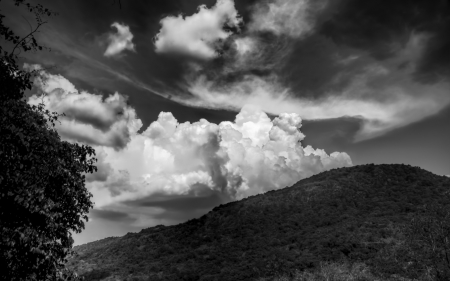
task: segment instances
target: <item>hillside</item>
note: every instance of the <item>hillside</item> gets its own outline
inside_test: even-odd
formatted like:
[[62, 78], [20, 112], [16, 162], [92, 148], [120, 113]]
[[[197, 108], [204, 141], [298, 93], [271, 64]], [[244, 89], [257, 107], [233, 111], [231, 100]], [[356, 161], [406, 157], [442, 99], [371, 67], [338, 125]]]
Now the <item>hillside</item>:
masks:
[[300, 181], [291, 187], [266, 193], [216, 207], [205, 216], [174, 226], [159, 226], [145, 229], [138, 233], [129, 233], [122, 237], [105, 239], [75, 247], [76, 255], [69, 262], [69, 266], [82, 274], [86, 274], [87, 280], [100, 280], [102, 276], [110, 280], [231, 280], [257, 280], [262, 277], [311, 269], [319, 266], [321, 261], [336, 261], [363, 262], [379, 275], [388, 276], [393, 274], [408, 275], [408, 257], [397, 250], [404, 239], [403, 229], [414, 216], [421, 216], [423, 205], [445, 206], [450, 203], [450, 178], [435, 175], [422, 169], [405, 165], [363, 165], [327, 171]]

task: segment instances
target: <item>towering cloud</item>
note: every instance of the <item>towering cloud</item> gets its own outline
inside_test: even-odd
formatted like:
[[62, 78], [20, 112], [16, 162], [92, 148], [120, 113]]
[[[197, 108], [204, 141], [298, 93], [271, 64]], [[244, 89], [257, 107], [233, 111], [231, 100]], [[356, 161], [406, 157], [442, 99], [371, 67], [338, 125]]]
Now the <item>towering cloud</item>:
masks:
[[105, 51], [104, 56], [110, 57], [111, 56], [115, 56], [119, 54], [125, 50], [135, 51], [135, 46], [132, 42], [133, 36], [129, 28], [129, 26], [115, 22], [110, 26], [117, 29], [117, 32], [109, 34], [108, 39], [108, 46]]
[[233, 0], [218, 0], [216, 4], [210, 10], [204, 5], [199, 6], [197, 13], [191, 16], [184, 17], [180, 15], [176, 17], [172, 16], [165, 17], [160, 21], [161, 25], [161, 29], [155, 38], [155, 44], [156, 52], [161, 53], [177, 53], [204, 59], [210, 59], [217, 56], [216, 48], [219, 41], [229, 37], [231, 33], [223, 29], [226, 24], [229, 27], [238, 28], [241, 21], [235, 8]]
[[309, 147], [302, 147], [301, 141], [305, 136], [298, 130], [301, 126], [301, 118], [296, 114], [283, 114], [272, 120], [263, 112], [252, 106], [245, 106], [237, 116], [235, 122], [211, 123], [203, 119], [194, 123], [179, 123], [171, 113], [162, 112], [157, 120], [150, 125], [142, 134], [135, 135], [124, 149], [119, 151], [105, 147], [97, 147], [104, 155], [102, 160], [113, 168], [105, 182], [97, 181], [89, 184], [98, 207], [119, 202], [141, 198], [154, 194], [180, 195], [199, 194], [206, 188], [232, 199], [238, 199], [270, 190], [277, 189], [292, 185], [299, 180], [325, 170], [352, 165], [350, 157], [345, 153], [336, 152], [329, 155], [322, 150]]

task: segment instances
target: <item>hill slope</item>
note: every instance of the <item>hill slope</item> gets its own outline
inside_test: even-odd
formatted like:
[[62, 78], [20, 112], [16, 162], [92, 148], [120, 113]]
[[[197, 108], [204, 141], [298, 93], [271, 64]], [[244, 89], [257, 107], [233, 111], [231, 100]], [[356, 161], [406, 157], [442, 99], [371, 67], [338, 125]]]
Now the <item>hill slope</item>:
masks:
[[388, 267], [391, 263], [385, 255], [403, 236], [401, 229], [414, 215], [419, 215], [424, 204], [446, 205], [450, 203], [450, 178], [435, 175], [422, 169], [405, 165], [364, 165], [328, 171], [300, 181], [291, 187], [248, 198], [216, 207], [206, 215], [179, 225], [166, 227], [160, 226], [145, 229], [138, 233], [129, 233], [122, 237], [105, 239], [75, 247], [76, 256], [70, 260], [69, 265], [80, 273], [96, 268], [92, 275], [116, 277], [121, 280], [131, 276], [136, 280], [251, 280], [268, 276], [316, 267], [322, 261], [362, 261], [372, 267], [380, 269], [380, 274], [402, 274], [401, 269]]

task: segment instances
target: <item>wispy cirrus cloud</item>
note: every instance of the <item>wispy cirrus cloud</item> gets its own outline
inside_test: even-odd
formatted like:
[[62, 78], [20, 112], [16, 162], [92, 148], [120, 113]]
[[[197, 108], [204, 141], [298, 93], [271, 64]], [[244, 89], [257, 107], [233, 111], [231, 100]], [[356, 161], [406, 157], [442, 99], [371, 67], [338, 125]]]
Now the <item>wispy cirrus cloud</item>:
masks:
[[[295, 112], [304, 118], [313, 120], [335, 118], [346, 116], [353, 116], [363, 119], [363, 127], [358, 131], [355, 140], [363, 140], [377, 136], [395, 128], [401, 127], [437, 113], [450, 103], [448, 92], [450, 88], [450, 84], [445, 81], [431, 85], [418, 83], [403, 75], [392, 76], [389, 70], [379, 72], [379, 67], [369, 67], [362, 73], [353, 77], [351, 83], [344, 89], [338, 92], [331, 92], [319, 98], [302, 97], [297, 95], [277, 81], [275, 76], [262, 78], [252, 75], [245, 76], [239, 81], [222, 85], [217, 85], [202, 76], [190, 81], [188, 89], [193, 96], [179, 101], [189, 105], [216, 108], [238, 109], [244, 104], [252, 104], [260, 106], [264, 111], [274, 114], [279, 114], [283, 112]], [[399, 78], [398, 82], [394, 83], [390, 82], [393, 77]]]

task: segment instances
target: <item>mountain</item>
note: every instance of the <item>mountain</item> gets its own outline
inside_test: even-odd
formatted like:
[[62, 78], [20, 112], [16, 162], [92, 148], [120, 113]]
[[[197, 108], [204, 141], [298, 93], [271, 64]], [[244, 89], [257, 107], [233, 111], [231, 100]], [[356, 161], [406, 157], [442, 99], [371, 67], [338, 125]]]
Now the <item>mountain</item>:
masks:
[[300, 181], [293, 186], [218, 206], [202, 217], [174, 226], [158, 226], [144, 229], [138, 233], [129, 233], [123, 237], [109, 238], [74, 247], [75, 254], [69, 261], [68, 266], [90, 280], [176, 280], [261, 280], [265, 277], [283, 274], [291, 275], [296, 271], [313, 270], [328, 262], [363, 263], [374, 271], [377, 276], [407, 276], [411, 271], [412, 257], [402, 248], [407, 238], [406, 230], [412, 219], [425, 216], [424, 206], [450, 206], [450, 178], [436, 175], [422, 169], [405, 165], [375, 165], [371, 164], [331, 170]]

